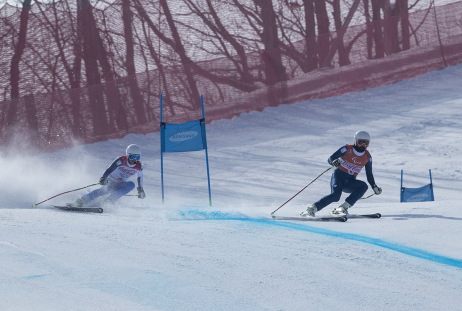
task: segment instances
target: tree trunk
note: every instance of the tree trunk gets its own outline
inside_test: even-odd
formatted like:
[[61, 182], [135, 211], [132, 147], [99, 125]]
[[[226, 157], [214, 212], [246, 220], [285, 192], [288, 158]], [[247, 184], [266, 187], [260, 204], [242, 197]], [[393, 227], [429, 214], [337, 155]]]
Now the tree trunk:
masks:
[[410, 28], [409, 17], [408, 4], [408, 0], [396, 0], [395, 7], [396, 5], [397, 14], [402, 16], [401, 17], [402, 41], [402, 50], [406, 50], [410, 49]]
[[366, 23], [366, 34], [367, 40], [366, 38], [367, 46], [367, 58], [372, 60], [373, 56], [372, 50], [373, 46], [373, 27], [371, 22], [371, 18], [369, 10], [369, 0], [364, 0], [363, 3], [364, 3], [364, 7]]
[[[14, 126], [18, 122], [18, 118], [17, 113], [19, 101], [20, 92], [19, 88], [20, 72], [19, 66], [25, 47], [26, 43], [28, 23], [31, 0], [27, 0], [23, 2], [23, 7], [21, 11], [20, 22], [20, 27], [18, 35], [18, 40], [15, 46], [14, 50], [14, 54], [11, 61], [10, 74], [11, 98], [10, 105], [8, 109], [7, 116], [7, 126]], [[8, 135], [7, 139], [11, 139], [13, 135]], [[10, 131], [14, 131], [13, 127]]]
[[192, 61], [188, 58], [184, 47], [181, 41], [181, 38], [179, 34], [175, 24], [168, 5], [166, 0], [160, 0], [161, 5], [169, 26], [174, 41], [175, 51], [179, 56], [186, 76], [189, 87], [190, 95], [190, 101], [195, 109], [201, 108], [200, 96], [194, 76], [192, 69]]
[[339, 66], [343, 66], [351, 64], [350, 59], [349, 61], [349, 56], [345, 48], [343, 37], [339, 39], [339, 35], [343, 25], [342, 24], [341, 15], [340, 0], [334, 0], [333, 3], [334, 10], [333, 11], [333, 15], [335, 26], [337, 33], [337, 39], [339, 40], [338, 44]]
[[[229, 33], [225, 25], [223, 25], [213, 5], [211, 0], [206, 0], [211, 14], [215, 23], [217, 26], [217, 30], [222, 37], [233, 46], [239, 57], [241, 61], [242, 71], [239, 70], [239, 66], [236, 66], [241, 75], [241, 80], [245, 83], [254, 84], [254, 80], [249, 68], [247, 56], [245, 48], [241, 45], [235, 37]], [[202, 16], [203, 20], [207, 20], [206, 19], [203, 13]]]
[[74, 57], [71, 74], [73, 76], [70, 78], [71, 84], [71, 90], [69, 93], [72, 103], [73, 127], [73, 134], [76, 139], [79, 139], [85, 136], [85, 129], [81, 111], [81, 100], [80, 96], [81, 94], [80, 90], [81, 84], [82, 64], [83, 54], [83, 43], [84, 21], [83, 9], [88, 5], [88, 1], [77, 0], [77, 14], [75, 40], [73, 44], [73, 51]]
[[372, 18], [373, 22], [374, 37], [375, 49], [375, 58], [383, 58], [384, 56], [383, 32], [382, 29], [382, 22], [380, 13], [381, 9], [382, 0], [371, 0], [372, 6], [372, 10], [373, 14]]
[[318, 29], [318, 55], [319, 63], [322, 67], [327, 57], [330, 49], [329, 24], [330, 24], [326, 6], [325, 0], [314, 0], [316, 17]]
[[99, 48], [97, 40], [97, 33], [96, 25], [93, 14], [92, 6], [88, 4], [88, 0], [79, 0], [85, 8], [81, 10], [83, 26], [83, 58], [85, 66], [85, 73], [87, 81], [87, 91], [90, 104], [90, 108], [92, 112], [93, 134], [96, 136], [103, 135], [107, 133], [109, 129], [109, 124], [107, 120], [106, 113], [104, 92], [101, 83], [101, 78], [99, 70], [98, 61]]
[[144, 99], [140, 91], [139, 86], [137, 82], [136, 75], [136, 71], [134, 59], [134, 46], [132, 26], [133, 14], [130, 8], [130, 0], [122, 0], [122, 17], [124, 25], [124, 34], [126, 46], [126, 61], [125, 63], [128, 76], [128, 82], [135, 112], [136, 117], [139, 124], [143, 124], [147, 122], [146, 114], [144, 106]]
[[272, 106], [276, 106], [282, 103], [287, 96], [287, 88], [285, 82], [287, 79], [286, 69], [282, 62], [280, 43], [278, 36], [278, 32], [276, 16], [272, 2], [272, 0], [253, 0], [260, 8], [260, 16], [262, 23], [262, 41], [265, 48], [261, 56], [262, 56], [265, 72], [266, 85], [268, 85], [267, 93], [267, 97]]
[[282, 63], [281, 50], [280, 52], [279, 45], [278, 32], [275, 12], [273, 7], [272, 0], [261, 0], [258, 2], [261, 7], [260, 16], [263, 24], [262, 39], [265, 49], [263, 55], [265, 63], [266, 85], [272, 85], [278, 82], [287, 81], [286, 70]]
[[18, 35], [18, 40], [15, 46], [14, 50], [14, 54], [12, 58], [10, 72], [11, 78], [10, 82], [11, 88], [11, 99], [18, 98], [20, 94], [19, 87], [20, 72], [19, 67], [20, 62], [25, 48], [27, 36], [27, 32], [29, 17], [30, 6], [32, 0], [25, 0], [23, 3], [23, 7], [21, 11], [20, 20], [20, 27]]
[[398, 29], [399, 25], [399, 17], [396, 15], [399, 15], [395, 4], [390, 3], [390, 0], [384, 0], [383, 4], [384, 20], [385, 20], [384, 27], [385, 31], [384, 36], [385, 51], [386, 55], [397, 53], [400, 51], [399, 33]]
[[318, 66], [318, 55], [316, 37], [316, 27], [314, 5], [314, 0], [303, 0], [304, 6], [305, 23], [306, 35], [305, 39], [306, 49], [306, 55], [308, 66], [308, 71], [315, 70]]
[[80, 88], [81, 84], [82, 58], [83, 60], [83, 46], [84, 20], [84, 15], [83, 11], [88, 5], [88, 0], [77, 0], [77, 13], [76, 38], [74, 44], [74, 58], [73, 69], [74, 79], [73, 77], [71, 88]]

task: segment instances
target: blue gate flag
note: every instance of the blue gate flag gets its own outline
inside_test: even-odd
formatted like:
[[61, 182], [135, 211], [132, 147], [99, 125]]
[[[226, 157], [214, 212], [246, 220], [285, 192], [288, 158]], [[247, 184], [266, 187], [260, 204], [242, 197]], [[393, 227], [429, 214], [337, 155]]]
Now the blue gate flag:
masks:
[[431, 174], [431, 170], [429, 170], [430, 176], [430, 184], [428, 184], [422, 187], [418, 188], [410, 188], [404, 187], [402, 186], [403, 178], [403, 171], [401, 171], [401, 187], [400, 202], [417, 202], [434, 201], [433, 185], [432, 183]]
[[207, 149], [205, 126], [205, 119], [201, 119], [179, 124], [171, 124], [163, 122], [161, 124], [161, 152], [180, 152], [197, 151]]
[[431, 184], [429, 184], [419, 188], [403, 188], [401, 192], [401, 202], [417, 202], [434, 201], [433, 188]]

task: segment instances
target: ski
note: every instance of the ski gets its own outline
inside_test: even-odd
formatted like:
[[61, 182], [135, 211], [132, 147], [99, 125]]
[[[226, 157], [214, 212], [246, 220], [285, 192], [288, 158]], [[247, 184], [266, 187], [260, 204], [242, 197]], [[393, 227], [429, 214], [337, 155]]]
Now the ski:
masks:
[[52, 206], [54, 207], [61, 210], [71, 211], [80, 212], [85, 212], [98, 213], [102, 213], [103, 211], [103, 209], [99, 207], [80, 207], [62, 206]]
[[345, 215], [349, 218], [377, 218], [375, 219], [381, 218], [381, 214], [379, 213], [374, 213], [372, 214], [351, 214]]
[[285, 220], [306, 221], [338, 221], [343, 222], [347, 221], [348, 218], [345, 216], [331, 216], [313, 217], [293, 216], [278, 216], [272, 215], [272, 218], [276, 220]]

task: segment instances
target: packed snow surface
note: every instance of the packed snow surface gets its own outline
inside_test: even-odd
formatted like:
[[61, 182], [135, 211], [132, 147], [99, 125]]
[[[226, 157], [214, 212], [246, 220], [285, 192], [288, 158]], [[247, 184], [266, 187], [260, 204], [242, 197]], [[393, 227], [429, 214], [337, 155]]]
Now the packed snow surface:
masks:
[[[2, 310], [381, 310], [462, 310], [459, 297], [462, 290], [462, 162], [462, 66], [458, 65], [411, 80], [338, 97], [270, 108], [207, 124], [212, 197], [212, 206], [208, 205], [205, 152], [165, 154], [164, 159], [165, 202], [161, 201], [160, 132], [143, 135], [129, 135], [122, 139], [82, 146], [47, 154], [28, 155], [10, 150], [2, 157], [0, 220], [0, 305]], [[374, 177], [384, 193], [359, 201], [350, 213], [382, 213], [382, 219], [350, 219], [346, 222], [304, 222], [271, 220], [271, 213], [328, 168], [327, 158], [342, 145], [353, 142], [353, 135], [358, 129], [370, 132]], [[37, 203], [60, 193], [96, 183], [110, 163], [132, 143], [141, 145], [147, 198], [123, 197], [117, 206], [106, 207], [103, 214], [65, 212], [50, 207], [72, 201], [95, 187], [67, 193], [32, 208]], [[294, 216], [330, 192], [330, 170], [278, 211], [277, 215]], [[420, 187], [429, 183], [429, 168], [432, 172], [435, 202], [400, 203], [400, 173], [404, 170], [404, 187]], [[326, 215], [347, 197], [344, 193], [340, 202], [327, 207], [317, 215]], [[362, 171], [358, 179], [367, 180]]]

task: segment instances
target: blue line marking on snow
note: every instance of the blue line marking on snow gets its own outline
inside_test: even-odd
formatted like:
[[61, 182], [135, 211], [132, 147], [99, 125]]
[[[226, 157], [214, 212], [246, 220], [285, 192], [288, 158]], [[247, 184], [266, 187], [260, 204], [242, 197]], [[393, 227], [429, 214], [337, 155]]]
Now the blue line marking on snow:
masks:
[[270, 220], [246, 219], [249, 221], [257, 222], [299, 230], [335, 237], [367, 243], [402, 253], [411, 256], [424, 259], [443, 264], [459, 268], [462, 268], [462, 260], [456, 259], [435, 254], [426, 251], [389, 242], [382, 240], [354, 234], [338, 232], [310, 226], [286, 222], [277, 222]]
[[23, 277], [23, 279], [31, 279], [43, 277], [48, 275], [50, 274], [45, 274], [41, 275], [35, 275]]
[[199, 219], [206, 220], [204, 219], [211, 220], [242, 220], [250, 218], [245, 215], [238, 212], [229, 213], [227, 212], [204, 210], [194, 209], [192, 210], [179, 210], [178, 212], [179, 216], [185, 219], [190, 220], [195, 220]]
[[422, 250], [393, 243], [382, 240], [359, 235], [355, 234], [339, 232], [295, 223], [252, 218], [244, 214], [237, 212], [227, 213], [229, 212], [215, 211], [209, 211], [205, 206], [203, 211], [200, 206], [199, 208], [190, 210], [182, 210], [178, 211], [180, 218], [187, 220], [236, 220], [254, 222], [267, 225], [283, 227], [298, 230], [351, 240], [365, 243], [381, 247], [402, 253], [403, 254], [458, 268], [462, 268], [462, 260], [452, 258], [439, 255]]

